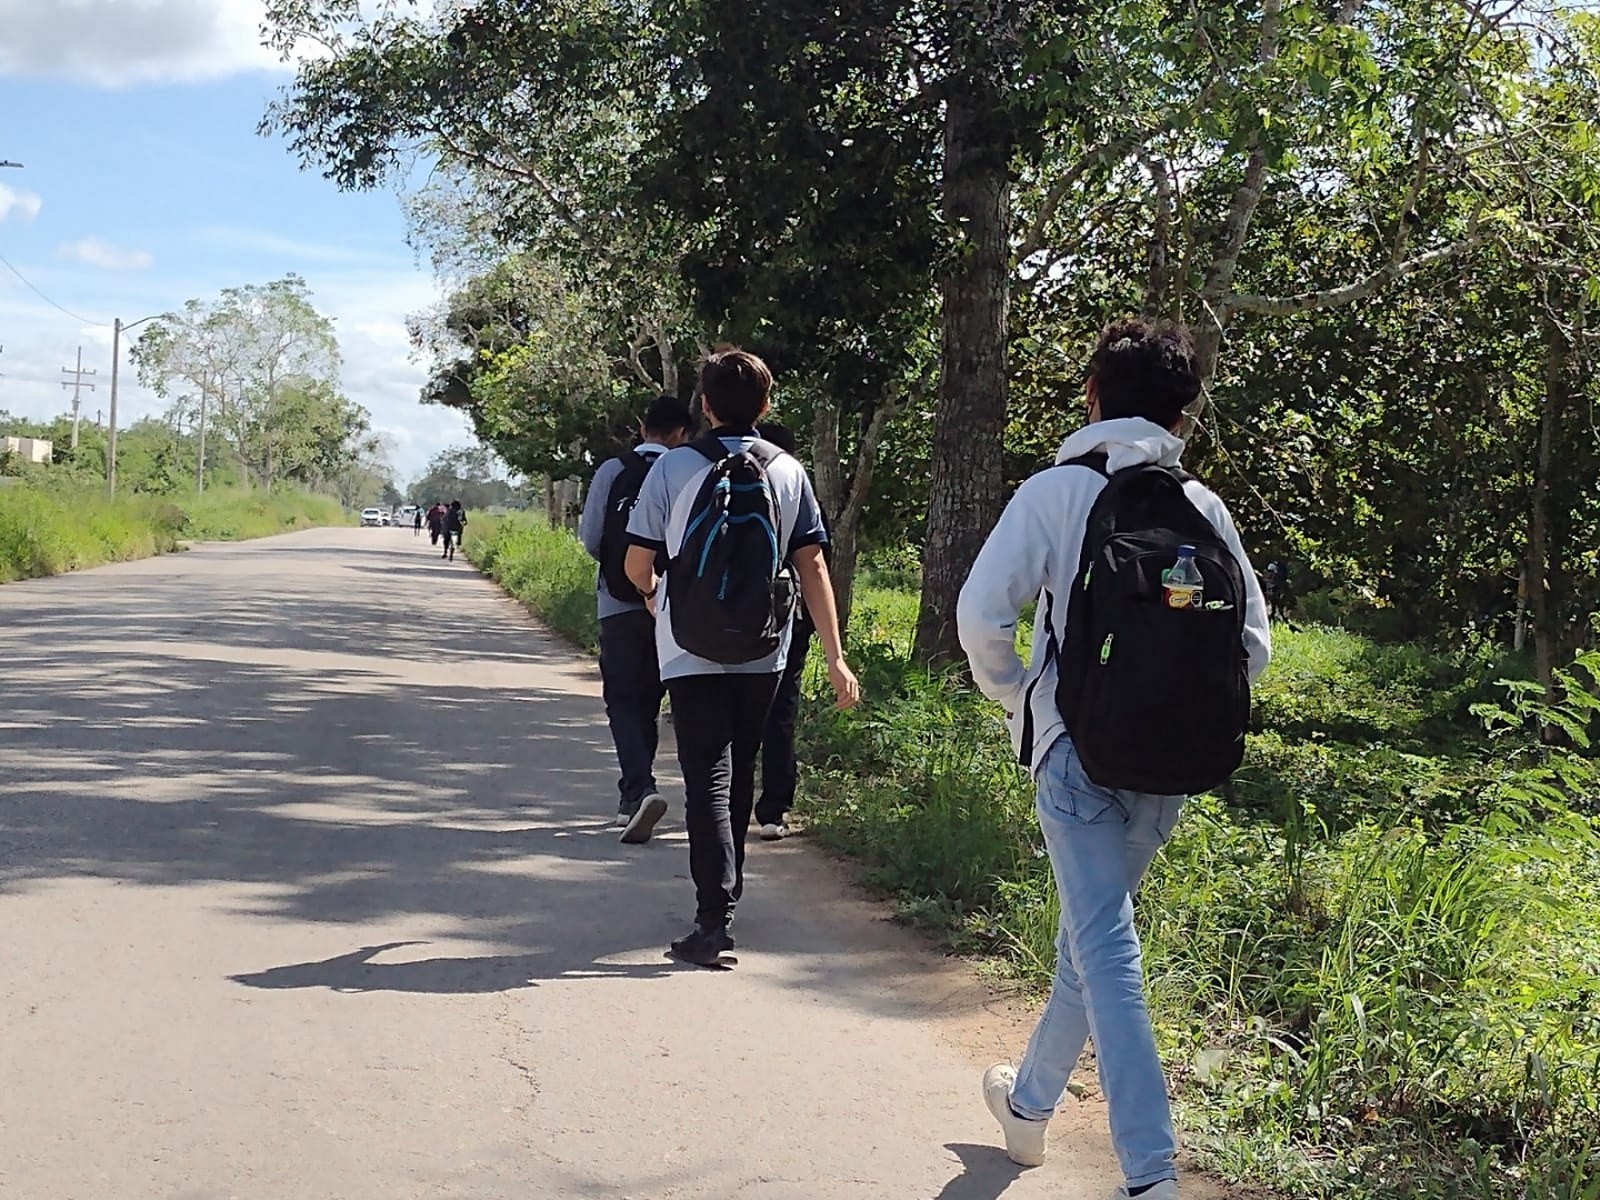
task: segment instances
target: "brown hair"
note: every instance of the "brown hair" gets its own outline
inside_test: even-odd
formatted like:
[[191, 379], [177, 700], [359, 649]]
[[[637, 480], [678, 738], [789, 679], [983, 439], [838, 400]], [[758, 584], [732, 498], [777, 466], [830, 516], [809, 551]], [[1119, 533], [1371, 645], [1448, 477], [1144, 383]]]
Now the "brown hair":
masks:
[[699, 388], [711, 412], [720, 423], [741, 428], [751, 428], [769, 405], [773, 377], [766, 364], [756, 355], [731, 347], [720, 347], [705, 360], [700, 372]]

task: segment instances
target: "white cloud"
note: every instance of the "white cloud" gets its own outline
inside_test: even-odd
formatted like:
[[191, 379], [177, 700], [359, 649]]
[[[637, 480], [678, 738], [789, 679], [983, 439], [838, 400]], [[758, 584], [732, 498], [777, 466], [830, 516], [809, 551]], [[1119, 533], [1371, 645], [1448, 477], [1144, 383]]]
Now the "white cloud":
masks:
[[155, 261], [149, 251], [123, 249], [110, 244], [92, 235], [71, 243], [63, 244], [58, 251], [61, 256], [89, 266], [107, 270], [119, 271], [148, 269]]
[[4, 184], [0, 184], [0, 222], [4, 221], [14, 214], [25, 220], [32, 220], [42, 209], [42, 198], [35, 193], [23, 190], [14, 189]]
[[114, 88], [144, 83], [194, 82], [217, 79], [248, 71], [283, 70], [275, 54], [261, 46], [258, 33], [264, 10], [259, 0], [0, 0], [0, 74], [72, 79]]

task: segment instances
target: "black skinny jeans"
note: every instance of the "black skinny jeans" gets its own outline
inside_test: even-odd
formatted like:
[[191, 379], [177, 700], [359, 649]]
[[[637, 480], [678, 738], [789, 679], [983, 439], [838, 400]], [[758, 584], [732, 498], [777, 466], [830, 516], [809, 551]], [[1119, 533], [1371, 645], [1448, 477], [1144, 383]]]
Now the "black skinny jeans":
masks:
[[665, 689], [659, 675], [654, 618], [644, 608], [607, 617], [599, 622], [600, 667], [606, 713], [621, 772], [619, 786], [621, 807], [635, 807], [642, 797], [658, 790], [652, 769], [658, 746], [658, 722]]
[[742, 894], [746, 836], [753, 808], [756, 760], [780, 675], [725, 674], [684, 677], [668, 681], [679, 762], [685, 785], [685, 819], [690, 845], [691, 874], [696, 888], [698, 925], [709, 927], [727, 926]]

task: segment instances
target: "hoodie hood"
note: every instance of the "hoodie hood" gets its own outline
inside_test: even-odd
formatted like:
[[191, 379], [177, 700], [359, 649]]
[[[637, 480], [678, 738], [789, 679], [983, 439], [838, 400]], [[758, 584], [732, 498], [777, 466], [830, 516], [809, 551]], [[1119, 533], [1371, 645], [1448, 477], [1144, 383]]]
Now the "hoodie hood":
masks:
[[1149, 463], [1170, 467], [1178, 466], [1185, 444], [1183, 440], [1144, 418], [1124, 418], [1100, 421], [1084, 426], [1066, 439], [1055, 458], [1057, 464], [1091, 453], [1103, 451], [1108, 455], [1107, 470], [1111, 473], [1133, 466]]

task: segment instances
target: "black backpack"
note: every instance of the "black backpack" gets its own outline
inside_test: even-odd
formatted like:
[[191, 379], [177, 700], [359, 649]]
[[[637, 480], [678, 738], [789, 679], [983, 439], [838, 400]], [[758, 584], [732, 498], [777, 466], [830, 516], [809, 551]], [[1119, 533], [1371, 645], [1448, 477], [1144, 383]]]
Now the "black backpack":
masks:
[[714, 463], [694, 499], [681, 547], [669, 564], [665, 578], [673, 639], [683, 650], [710, 661], [727, 664], [754, 662], [775, 653], [794, 614], [795, 588], [780, 544], [781, 522], [778, 504], [766, 472], [783, 451], [759, 440], [749, 450], [730, 454], [716, 434], [707, 434], [690, 444]]
[[[1061, 463], [1095, 470], [1109, 479], [1092, 507], [1068, 607], [1064, 646], [1057, 648], [1053, 632], [1054, 598], [1046, 592], [1047, 655], [1058, 655], [1057, 705], [1088, 777], [1099, 786], [1162, 795], [1190, 795], [1224, 784], [1242, 762], [1251, 698], [1243, 638], [1246, 592], [1242, 569], [1222, 537], [1184, 493], [1185, 472], [1147, 463], [1108, 474], [1104, 452]], [[1172, 609], [1164, 603], [1163, 576], [1183, 545], [1193, 546], [1204, 587], [1201, 609]]]
[[630, 449], [618, 457], [623, 468], [613, 481], [608, 492], [600, 546], [600, 573], [610, 594], [617, 599], [632, 600], [638, 597], [637, 586], [626, 576], [625, 563], [628, 547], [627, 529], [642, 486], [652, 461]]

